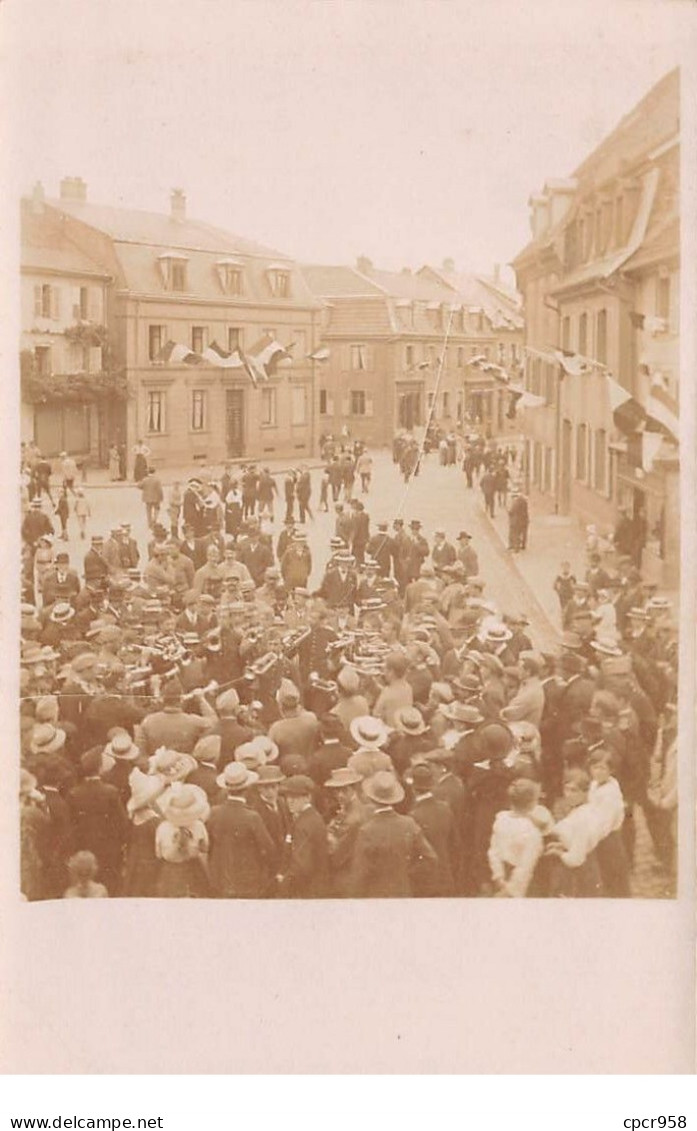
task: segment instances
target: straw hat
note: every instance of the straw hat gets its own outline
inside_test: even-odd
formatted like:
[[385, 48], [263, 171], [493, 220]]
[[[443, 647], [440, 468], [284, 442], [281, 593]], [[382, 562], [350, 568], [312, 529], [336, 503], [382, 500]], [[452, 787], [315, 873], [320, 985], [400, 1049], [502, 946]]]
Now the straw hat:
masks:
[[126, 730], [120, 730], [112, 737], [110, 742], [105, 747], [105, 753], [110, 756], [114, 757], [117, 761], [136, 761], [140, 756], [140, 750]]
[[395, 729], [406, 735], [416, 736], [425, 734], [427, 727], [419, 710], [415, 707], [404, 707], [399, 709], [395, 713]]
[[369, 716], [358, 716], [351, 721], [349, 728], [351, 736], [359, 747], [373, 749], [384, 745], [389, 734], [388, 729], [380, 719]]
[[330, 776], [324, 783], [325, 788], [334, 789], [343, 788], [358, 785], [363, 781], [363, 777], [359, 773], [348, 766], [334, 769], [331, 771]]
[[182, 781], [199, 765], [192, 755], [161, 747], [149, 758], [148, 769], [149, 774], [159, 774], [169, 783]]
[[159, 797], [165, 788], [161, 779], [157, 776], [145, 774], [136, 767], [129, 776], [129, 784], [131, 791], [131, 795], [127, 803], [127, 811], [130, 817], [136, 812], [149, 806]]
[[176, 781], [170, 787], [160, 800], [160, 808], [165, 820], [178, 827], [186, 827], [198, 820], [206, 820], [210, 812], [210, 806], [205, 792], [197, 786]]
[[62, 749], [66, 740], [66, 732], [50, 723], [40, 723], [33, 728], [30, 740], [31, 753], [35, 755], [46, 755], [56, 753]]
[[404, 799], [406, 792], [392, 771], [379, 771], [363, 782], [363, 790], [366, 796], [376, 804], [389, 806], [396, 805]]
[[226, 765], [223, 771], [216, 779], [217, 784], [222, 788], [230, 792], [238, 792], [246, 789], [258, 782], [259, 778], [258, 774], [250, 770], [240, 761], [236, 761]]

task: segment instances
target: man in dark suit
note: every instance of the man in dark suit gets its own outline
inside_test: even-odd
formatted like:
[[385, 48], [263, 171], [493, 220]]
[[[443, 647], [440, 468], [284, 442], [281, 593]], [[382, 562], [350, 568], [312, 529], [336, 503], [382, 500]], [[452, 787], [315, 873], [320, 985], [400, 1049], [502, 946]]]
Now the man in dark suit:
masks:
[[351, 548], [357, 563], [360, 565], [363, 561], [367, 544], [368, 544], [370, 535], [370, 518], [364, 507], [363, 503], [357, 500], [352, 500], [351, 504], [354, 511]]
[[284, 776], [276, 766], [272, 765], [259, 766], [257, 773], [258, 781], [247, 793], [247, 803], [261, 818], [273, 844], [273, 854], [271, 862], [269, 886], [264, 894], [268, 896], [278, 894], [278, 883], [276, 878], [280, 873], [286, 837], [291, 831], [291, 817], [284, 799], [280, 795], [280, 787], [284, 780]]
[[450, 897], [455, 894], [455, 875], [458, 868], [460, 851], [460, 839], [456, 829], [452, 810], [446, 801], [438, 800], [432, 792], [435, 778], [433, 768], [429, 763], [416, 761], [412, 768], [410, 776], [413, 784], [414, 798], [410, 814], [419, 826], [438, 857], [437, 868], [422, 875], [417, 872], [413, 879], [414, 895]]
[[358, 585], [356, 572], [353, 568], [354, 560], [353, 556], [348, 554], [337, 554], [334, 559], [335, 567], [328, 569], [326, 573], [317, 595], [324, 598], [330, 608], [337, 609], [345, 609], [349, 614], [353, 613], [355, 604]]
[[286, 838], [284, 858], [281, 868], [281, 895], [290, 898], [325, 898], [329, 893], [329, 859], [327, 833], [324, 822], [312, 803], [314, 784], [312, 779], [302, 774], [296, 774], [286, 779], [283, 785], [283, 794], [287, 802], [292, 821], [291, 831]]
[[413, 818], [395, 812], [394, 807], [404, 800], [405, 790], [391, 771], [379, 771], [364, 781], [363, 792], [373, 804], [373, 814], [361, 826], [356, 837], [350, 885], [353, 896], [361, 898], [411, 897], [414, 893], [413, 878], [438, 863], [436, 853]]
[[231, 762], [217, 778], [218, 786], [226, 793], [226, 800], [212, 809], [207, 825], [210, 840], [209, 869], [211, 884], [216, 895], [221, 898], [262, 898], [269, 888], [275, 856], [273, 841], [259, 813], [246, 803], [247, 791], [257, 780], [256, 773], [249, 771], [243, 763]]
[[103, 758], [102, 749], [94, 748], [82, 756], [80, 761], [84, 779], [69, 792], [66, 798], [71, 815], [73, 828], [73, 845], [76, 850], [87, 850], [93, 852], [99, 864], [99, 878], [112, 896], [118, 894], [124, 850], [129, 830], [129, 821], [116, 788], [103, 782], [100, 777]]
[[58, 602], [70, 602], [73, 606], [80, 591], [80, 584], [77, 572], [69, 568], [69, 555], [63, 551], [56, 555], [55, 562], [55, 568], [51, 570], [45, 575], [42, 585], [42, 593], [44, 606], [49, 607]]
[[379, 572], [382, 577], [389, 577], [391, 572], [392, 556], [392, 546], [387, 522], [379, 522], [377, 526], [377, 532], [367, 542], [366, 553], [378, 563]]
[[96, 535], [91, 538], [91, 546], [84, 558], [84, 575], [86, 583], [101, 581], [105, 583], [110, 573], [109, 566], [102, 554], [104, 542], [103, 536]]
[[273, 552], [267, 543], [261, 539], [258, 523], [250, 524], [249, 537], [239, 544], [238, 558], [247, 568], [257, 589], [263, 584], [266, 570], [273, 566]]

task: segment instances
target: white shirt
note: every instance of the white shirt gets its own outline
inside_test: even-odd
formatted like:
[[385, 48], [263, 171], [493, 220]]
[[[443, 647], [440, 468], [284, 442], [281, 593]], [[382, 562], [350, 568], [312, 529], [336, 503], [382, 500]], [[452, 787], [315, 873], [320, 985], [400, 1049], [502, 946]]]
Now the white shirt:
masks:
[[611, 777], [607, 782], [600, 784], [595, 781], [591, 782], [589, 793], [589, 804], [595, 808], [601, 840], [613, 832], [619, 831], [623, 824], [625, 815], [624, 802], [620, 787], [615, 778]]
[[555, 835], [561, 842], [564, 849], [560, 858], [565, 865], [572, 868], [581, 866], [602, 838], [602, 821], [600, 808], [585, 802], [571, 811], [568, 815], [558, 822], [554, 828]]
[[494, 879], [509, 897], [522, 897], [526, 895], [536, 865], [543, 851], [543, 837], [541, 831], [529, 816], [508, 810], [498, 812], [494, 821], [488, 855], [489, 865]]

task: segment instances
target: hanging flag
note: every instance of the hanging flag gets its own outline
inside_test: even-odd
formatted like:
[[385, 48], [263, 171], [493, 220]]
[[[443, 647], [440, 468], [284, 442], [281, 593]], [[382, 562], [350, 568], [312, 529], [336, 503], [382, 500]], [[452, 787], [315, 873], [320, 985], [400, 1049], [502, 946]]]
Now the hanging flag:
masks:
[[563, 368], [568, 375], [580, 377], [589, 373], [592, 371], [592, 367], [584, 357], [567, 350], [554, 350], [554, 357]]
[[647, 410], [650, 421], [655, 422], [675, 441], [679, 441], [679, 408], [677, 400], [671, 396], [662, 383], [654, 381], [651, 386], [647, 403]]
[[516, 415], [516, 411], [518, 407], [525, 408], [537, 408], [545, 406], [547, 403], [545, 397], [534, 394], [530, 392], [520, 385], [510, 383], [508, 388], [511, 395], [507, 415], [508, 419], [514, 419]]
[[289, 351], [267, 333], [247, 351], [247, 357], [253, 359], [259, 369], [263, 371], [264, 377], [275, 375], [278, 365], [283, 361], [292, 361], [292, 357]]
[[634, 311], [630, 311], [629, 315], [632, 326], [637, 329], [641, 329], [644, 327], [645, 317], [644, 315], [638, 312]]
[[317, 362], [323, 362], [329, 359], [331, 355], [330, 350], [325, 347], [321, 347], [308, 355], [307, 354], [308, 359]]
[[242, 362], [238, 352], [229, 353], [225, 351], [215, 343], [213, 343], [202, 351], [202, 358], [208, 363], [221, 368], [242, 368]]
[[238, 351], [242, 366], [250, 379], [255, 389], [258, 387], [259, 381], [267, 381], [267, 373], [258, 366], [255, 359], [245, 354], [240, 347]]
[[169, 340], [157, 354], [155, 360], [167, 364], [183, 364], [196, 365], [201, 364], [203, 360], [201, 355], [195, 353], [187, 347]]
[[418, 369], [423, 370], [429, 368], [430, 362], [428, 361], [423, 361], [419, 363], [418, 362], [417, 367]]
[[644, 426], [646, 422], [646, 411], [643, 407], [632, 395], [610, 376], [606, 376], [606, 380], [613, 419], [616, 428], [626, 436], [631, 436]]
[[487, 361], [486, 357], [483, 355], [477, 355], [468, 359], [467, 365], [470, 366], [479, 367]]

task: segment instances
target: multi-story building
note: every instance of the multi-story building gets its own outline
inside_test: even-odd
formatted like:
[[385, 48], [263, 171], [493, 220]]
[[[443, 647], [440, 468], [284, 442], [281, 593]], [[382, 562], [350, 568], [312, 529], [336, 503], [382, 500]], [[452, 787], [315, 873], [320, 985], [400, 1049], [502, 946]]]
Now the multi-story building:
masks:
[[[522, 355], [522, 318], [516, 297], [508, 294], [499, 284], [456, 274], [449, 260], [441, 271], [427, 266], [418, 271], [389, 272], [377, 270], [367, 258], [360, 258], [355, 267], [310, 265], [302, 269], [311, 290], [324, 304], [322, 342], [330, 353], [320, 372], [319, 411], [322, 431], [337, 434], [345, 424], [353, 435], [372, 445], [389, 445], [396, 430], [422, 428], [430, 418], [448, 430], [478, 424], [486, 435], [502, 435], [513, 427], [507, 416], [510, 399], [501, 380], [494, 375], [493, 366], [513, 374]], [[481, 365], [470, 365], [473, 358], [481, 358]]]
[[103, 372], [102, 344], [111, 277], [103, 263], [82, 251], [68, 237], [58, 217], [45, 204], [41, 185], [36, 185], [32, 197], [22, 201], [20, 221], [21, 323], [20, 349], [22, 378], [21, 439], [35, 441], [44, 453], [52, 457], [64, 449], [83, 458], [98, 459], [108, 439], [104, 429], [103, 405], [92, 393]]
[[[312, 354], [316, 342], [321, 306], [310, 292], [298, 266], [286, 256], [187, 216], [185, 193], [174, 189], [168, 215], [90, 204], [81, 178], [65, 178], [59, 200], [52, 201], [46, 209], [78, 250], [104, 265], [113, 280], [108, 311], [114, 354], [122, 365], [129, 390], [121, 418], [114, 423], [115, 438], [131, 447], [139, 438], [147, 442], [154, 465], [218, 462], [226, 458], [302, 457], [312, 455], [317, 411]], [[260, 342], [275, 340], [288, 349], [290, 358], [254, 383], [246, 366], [219, 366], [199, 358], [213, 344], [226, 354], [253, 353]]]
[[[649, 576], [672, 586], [678, 572], [678, 440], [666, 433], [664, 443], [642, 443], [617, 425], [611, 380], [653, 417], [657, 397], [677, 416], [679, 348], [678, 304], [679, 288], [679, 72], [673, 71], [657, 84], [567, 180], [546, 182], [541, 193], [530, 197], [532, 240], [513, 262], [519, 288], [524, 297], [527, 388], [545, 397], [546, 406], [524, 414], [528, 473], [532, 488], [545, 494], [558, 511], [611, 529], [622, 506], [646, 523], [645, 568]], [[561, 366], [559, 352], [573, 361]]]

